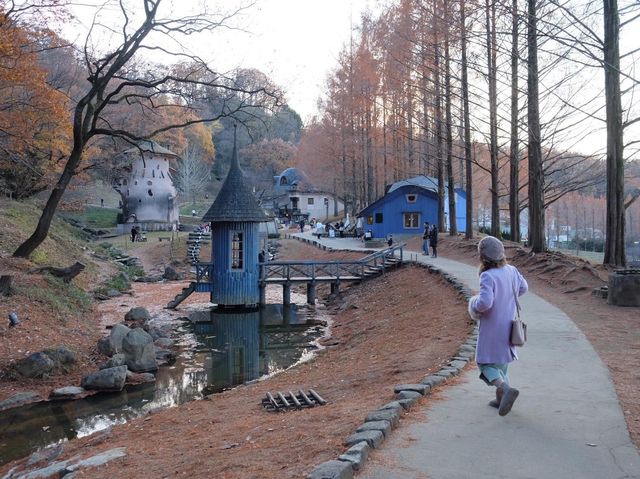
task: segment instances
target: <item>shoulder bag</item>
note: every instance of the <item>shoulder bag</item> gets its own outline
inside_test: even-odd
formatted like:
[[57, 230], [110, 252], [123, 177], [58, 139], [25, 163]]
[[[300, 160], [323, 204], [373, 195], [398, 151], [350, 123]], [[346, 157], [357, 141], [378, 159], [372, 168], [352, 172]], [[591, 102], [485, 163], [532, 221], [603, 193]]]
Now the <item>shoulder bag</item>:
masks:
[[514, 271], [513, 275], [512, 286], [516, 307], [516, 317], [513, 319], [511, 327], [510, 342], [512, 346], [522, 347], [526, 343], [527, 337], [527, 325], [520, 317], [520, 309], [521, 309], [518, 298], [516, 283], [517, 276]]

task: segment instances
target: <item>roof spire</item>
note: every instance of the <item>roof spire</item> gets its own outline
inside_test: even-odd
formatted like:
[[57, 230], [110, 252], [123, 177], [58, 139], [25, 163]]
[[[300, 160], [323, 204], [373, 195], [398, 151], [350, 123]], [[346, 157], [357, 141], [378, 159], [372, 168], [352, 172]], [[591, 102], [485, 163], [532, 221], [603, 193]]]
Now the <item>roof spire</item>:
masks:
[[240, 169], [238, 157], [237, 152], [237, 125], [235, 122], [233, 126], [234, 128], [234, 141], [233, 145], [232, 158], [231, 162], [230, 169]]
[[244, 176], [239, 165], [237, 149], [237, 125], [234, 124], [234, 144], [229, 172], [220, 191], [211, 207], [203, 217], [203, 221], [218, 222], [240, 221], [255, 222], [262, 222], [267, 221], [267, 217], [258, 202], [250, 187], [246, 184]]

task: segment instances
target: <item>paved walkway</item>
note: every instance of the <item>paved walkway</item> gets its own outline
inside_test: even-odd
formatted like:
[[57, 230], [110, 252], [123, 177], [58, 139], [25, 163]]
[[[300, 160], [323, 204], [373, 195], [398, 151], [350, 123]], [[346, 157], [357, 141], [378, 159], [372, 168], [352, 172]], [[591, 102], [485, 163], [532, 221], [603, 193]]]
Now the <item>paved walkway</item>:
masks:
[[[519, 352], [520, 360], [510, 366], [510, 376], [513, 384], [521, 393], [511, 413], [502, 418], [487, 403], [492, 397], [494, 391], [479, 380], [476, 366], [467, 367], [458, 384], [443, 389], [444, 400], [435, 402], [411, 413], [372, 456], [358, 475], [359, 479], [409, 479], [520, 478], [599, 479], [640, 478], [640, 455], [630, 440], [624, 419], [608, 370], [580, 330], [563, 312], [530, 291], [522, 299], [522, 315], [529, 325], [529, 342]], [[476, 292], [478, 286], [477, 268], [443, 258], [431, 258], [412, 252], [420, 262], [432, 263], [452, 274]], [[321, 243], [336, 249], [361, 249], [365, 245], [359, 240], [322, 238]], [[312, 237], [307, 233], [297, 236]]]

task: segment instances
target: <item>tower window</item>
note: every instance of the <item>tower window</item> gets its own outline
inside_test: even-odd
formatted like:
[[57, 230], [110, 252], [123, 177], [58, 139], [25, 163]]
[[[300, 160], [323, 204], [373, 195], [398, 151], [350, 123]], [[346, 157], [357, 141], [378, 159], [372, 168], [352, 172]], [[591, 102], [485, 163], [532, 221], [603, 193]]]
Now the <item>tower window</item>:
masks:
[[243, 269], [243, 257], [244, 249], [243, 232], [239, 231], [232, 231], [231, 234], [231, 268], [236, 270]]

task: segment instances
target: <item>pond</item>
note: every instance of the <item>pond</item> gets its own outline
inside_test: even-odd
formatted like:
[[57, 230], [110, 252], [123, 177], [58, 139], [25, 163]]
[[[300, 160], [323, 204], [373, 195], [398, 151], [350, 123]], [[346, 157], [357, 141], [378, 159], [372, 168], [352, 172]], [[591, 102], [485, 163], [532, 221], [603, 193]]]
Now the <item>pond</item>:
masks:
[[[175, 363], [160, 368], [156, 375], [156, 382], [127, 387], [120, 393], [101, 393], [80, 400], [43, 402], [3, 411], [0, 415], [0, 465], [27, 455], [35, 450], [73, 438], [86, 436], [160, 408], [171, 407], [272, 375], [311, 357], [317, 347], [317, 340], [324, 335], [326, 320], [313, 306], [293, 306], [273, 305], [247, 310], [209, 309], [191, 312], [190, 317], [173, 321], [174, 337], [177, 343]], [[292, 300], [303, 303], [304, 295], [301, 299], [292, 296]]]

